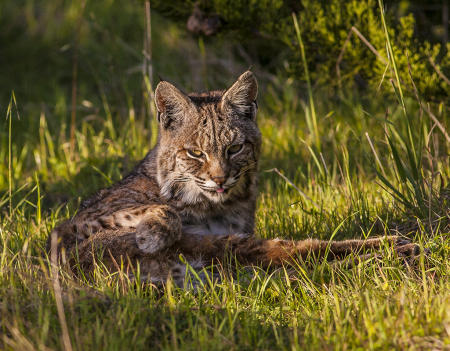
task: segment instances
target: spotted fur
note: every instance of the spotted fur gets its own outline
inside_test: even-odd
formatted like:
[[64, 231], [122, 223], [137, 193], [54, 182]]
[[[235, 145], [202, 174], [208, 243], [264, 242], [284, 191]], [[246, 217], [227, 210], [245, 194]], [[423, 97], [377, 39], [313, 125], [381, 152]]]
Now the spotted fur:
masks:
[[[48, 240], [48, 250], [59, 249], [59, 253], [71, 260], [76, 257], [80, 266], [87, 270], [92, 269], [96, 251], [102, 251], [104, 264], [111, 269], [117, 269], [120, 261], [133, 264], [139, 262], [142, 274], [151, 281], [164, 282], [171, 274], [180, 285], [186, 273], [178, 255], [183, 254], [195, 269], [199, 269], [230, 254], [247, 264], [259, 264], [265, 266], [289, 263], [294, 257], [311, 255], [333, 257], [340, 257], [359, 250], [380, 248], [382, 238], [327, 243], [323, 241], [309, 240], [299, 242], [283, 240], [262, 240], [254, 236], [254, 221], [257, 190], [257, 173], [261, 142], [261, 137], [256, 118], [258, 85], [253, 73], [247, 71], [226, 91], [214, 91], [202, 94], [186, 94], [166, 81], [160, 82], [155, 91], [155, 99], [160, 127], [157, 144], [134, 169], [130, 174], [108, 189], [104, 189], [83, 203], [75, 216], [55, 228]], [[405, 252], [416, 247], [397, 237], [384, 238]], [[52, 238], [57, 239], [57, 247], [51, 247]]]

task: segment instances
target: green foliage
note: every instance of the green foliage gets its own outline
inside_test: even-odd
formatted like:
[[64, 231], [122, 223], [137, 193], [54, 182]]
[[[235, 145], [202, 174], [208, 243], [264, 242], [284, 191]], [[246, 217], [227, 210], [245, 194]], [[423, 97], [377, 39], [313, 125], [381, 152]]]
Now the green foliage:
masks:
[[[251, 50], [258, 49], [252, 41], [272, 41], [274, 51], [283, 50], [287, 59], [287, 73], [305, 79], [303, 63], [297, 49], [297, 42], [291, 15], [293, 12], [298, 14], [299, 24], [304, 37], [308, 65], [311, 72], [312, 81], [329, 89], [330, 93], [334, 94], [341, 83], [347, 88], [378, 87], [384, 72], [390, 73], [390, 69], [385, 66], [388, 61], [385, 38], [380, 22], [379, 8], [376, 0], [354, 0], [348, 1], [334, 0], [320, 1], [314, 0], [286, 1], [213, 0], [198, 3], [206, 13], [218, 13], [225, 22], [224, 31], [227, 38], [237, 33]], [[419, 41], [416, 37], [414, 16], [410, 13], [397, 19], [392, 13], [389, 17], [391, 36], [401, 78], [408, 86], [408, 93], [413, 96], [413, 89], [409, 82], [410, 71], [418, 88], [427, 99], [439, 100], [446, 99], [448, 87], [430, 63], [429, 59], [436, 63], [442, 72], [450, 72], [450, 57], [445, 54], [449, 48], [441, 48], [441, 44], [432, 44], [426, 41]], [[169, 16], [173, 14], [167, 9], [179, 9], [178, 15], [186, 19], [192, 12], [193, 8], [183, 1], [163, 2], [153, 2], [154, 8]], [[342, 82], [338, 80], [336, 69], [337, 59], [340, 54], [352, 26], [356, 27], [366, 39], [379, 53], [381, 60], [372, 52], [364, 42], [353, 33], [343, 55], [340, 65]], [[261, 46], [256, 56], [264, 56], [264, 50], [268, 50], [268, 46]], [[276, 45], [282, 41], [287, 47], [281, 48]], [[383, 83], [389, 85], [389, 78]]]

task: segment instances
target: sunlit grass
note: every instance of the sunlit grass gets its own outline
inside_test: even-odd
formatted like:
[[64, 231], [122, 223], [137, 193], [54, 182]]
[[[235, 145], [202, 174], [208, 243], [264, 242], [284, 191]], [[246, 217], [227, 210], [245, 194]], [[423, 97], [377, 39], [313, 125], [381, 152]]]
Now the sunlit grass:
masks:
[[[163, 291], [128, 279], [125, 274], [107, 272], [99, 262], [93, 279], [75, 278], [63, 270], [61, 276], [64, 306], [71, 342], [74, 349], [123, 349], [132, 345], [133, 349], [163, 348], [172, 349], [341, 349], [362, 347], [372, 349], [413, 349], [442, 348], [449, 343], [449, 252], [448, 218], [441, 218], [441, 224], [430, 228], [427, 218], [416, 218], [377, 184], [371, 149], [363, 136], [368, 131], [385, 166], [389, 167], [390, 155], [375, 111], [372, 118], [348, 116], [353, 111], [335, 109], [334, 115], [321, 125], [324, 162], [329, 173], [321, 175], [308, 148], [309, 134], [305, 132], [301, 109], [296, 109], [283, 116], [274, 116], [262, 103], [259, 120], [264, 140], [261, 174], [260, 197], [257, 214], [257, 232], [261, 237], [328, 238], [339, 225], [338, 238], [367, 236], [383, 233], [402, 221], [412, 223], [412, 230], [403, 233], [431, 249], [432, 253], [412, 266], [405, 266], [386, 248], [385, 257], [358, 265], [351, 269], [326, 263], [267, 273], [257, 268], [240, 270], [237, 277], [223, 276], [223, 280], [194, 285], [199, 289], [179, 289], [170, 284]], [[0, 279], [2, 344], [12, 349], [62, 348], [60, 321], [57, 317], [53, 290], [43, 244], [55, 224], [74, 214], [80, 198], [119, 179], [121, 173], [130, 169], [135, 161], [143, 156], [152, 143], [143, 121], [131, 119], [112, 123], [116, 137], [112, 139], [100, 112], [95, 118], [83, 121], [76, 135], [76, 150], [70, 151], [65, 134], [56, 134], [48, 129], [45, 115], [41, 115], [38, 131], [23, 144], [16, 140], [12, 140], [12, 167], [13, 171], [12, 216], [9, 215], [8, 168], [3, 166], [1, 174], [4, 191], [2, 197]], [[317, 208], [277, 175], [263, 172], [273, 165], [277, 167], [321, 207]], [[448, 160], [436, 157], [435, 164], [447, 185]], [[344, 117], [357, 122], [344, 124]], [[390, 181], [397, 185], [398, 180], [391, 176]], [[13, 120], [13, 128], [22, 121]]]

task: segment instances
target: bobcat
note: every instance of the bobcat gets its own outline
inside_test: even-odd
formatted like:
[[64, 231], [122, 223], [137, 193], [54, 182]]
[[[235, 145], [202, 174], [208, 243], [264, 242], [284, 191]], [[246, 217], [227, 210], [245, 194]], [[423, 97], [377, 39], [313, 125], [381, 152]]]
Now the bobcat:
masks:
[[292, 263], [293, 258], [311, 255], [332, 259], [367, 250], [379, 249], [384, 241], [390, 242], [399, 254], [416, 255], [419, 251], [417, 245], [397, 236], [388, 236], [364, 240], [324, 241], [310, 239], [302, 241], [258, 239], [254, 235], [255, 208], [257, 193], [257, 173], [261, 144], [261, 135], [256, 122], [258, 84], [252, 72], [247, 71], [227, 90], [187, 95], [166, 81], [161, 81], [154, 92], [159, 130], [157, 144], [134, 169], [130, 174], [111, 187], [100, 191], [93, 197], [83, 202], [75, 216], [59, 225], [52, 231], [47, 243], [48, 250], [56, 250], [72, 262], [77, 262], [87, 271], [93, 269], [96, 251], [103, 250], [103, 262], [109, 269], [116, 270], [120, 261], [126, 265], [139, 263], [142, 277], [153, 282], [164, 282], [171, 275], [177, 284], [182, 285], [185, 275], [185, 269], [179, 258], [180, 254], [197, 270], [223, 258], [228, 254], [234, 255], [241, 263], [266, 267]]

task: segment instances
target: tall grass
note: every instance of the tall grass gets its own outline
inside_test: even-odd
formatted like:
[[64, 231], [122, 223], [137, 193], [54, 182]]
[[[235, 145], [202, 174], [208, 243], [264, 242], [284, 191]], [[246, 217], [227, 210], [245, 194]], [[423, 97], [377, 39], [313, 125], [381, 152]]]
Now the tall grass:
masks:
[[302, 38], [301, 33], [300, 27], [298, 23], [297, 17], [295, 13], [292, 13], [293, 21], [301, 56], [305, 75], [308, 93], [309, 101], [309, 105], [307, 109], [305, 109], [305, 115], [308, 127], [310, 131], [314, 137], [314, 143], [319, 152], [321, 151], [320, 142], [320, 138], [318, 130], [316, 110], [315, 107], [314, 100], [310, 78], [309, 73], [308, 64], [306, 60], [306, 56]]
[[[397, 181], [399, 186], [390, 181], [383, 172], [378, 171], [377, 173], [383, 185], [390, 191], [392, 196], [399, 202], [411, 213], [421, 218], [425, 218], [430, 214], [430, 210], [438, 201], [439, 195], [432, 186], [434, 178], [441, 173], [427, 175], [428, 171], [422, 167], [422, 160], [426, 151], [431, 149], [427, 141], [431, 139], [426, 137], [427, 123], [423, 118], [421, 102], [416, 92], [416, 97], [419, 108], [414, 111], [416, 114], [415, 119], [407, 109], [402, 86], [397, 69], [396, 58], [394, 54], [384, 13], [383, 0], [378, 0], [381, 19], [386, 39], [386, 47], [389, 60], [388, 64], [394, 76], [391, 80], [392, 86], [401, 107], [403, 118], [399, 120], [397, 126], [393, 123], [386, 123], [386, 138], [394, 166], [389, 168]], [[416, 127], [417, 135], [413, 136], [412, 127], [413, 122]], [[411, 84], [415, 89], [415, 85], [411, 75]], [[398, 124], [402, 124], [405, 128], [401, 128]], [[432, 134], [433, 126], [429, 134]]]
[[13, 185], [12, 176], [12, 127], [13, 109], [15, 106], [17, 110], [17, 106], [16, 99], [14, 93], [12, 91], [10, 101], [7, 109], [6, 118], [8, 122], [8, 181], [9, 213], [12, 217], [12, 189]]

